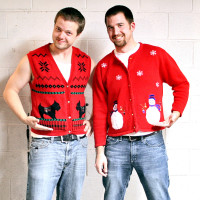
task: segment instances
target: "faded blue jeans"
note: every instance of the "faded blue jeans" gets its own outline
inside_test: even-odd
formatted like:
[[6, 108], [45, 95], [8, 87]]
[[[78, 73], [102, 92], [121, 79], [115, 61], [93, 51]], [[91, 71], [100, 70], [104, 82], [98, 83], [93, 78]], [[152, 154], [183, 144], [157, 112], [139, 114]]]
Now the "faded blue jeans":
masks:
[[165, 145], [163, 139], [162, 133], [163, 132], [159, 131], [154, 134], [138, 141], [129, 141], [128, 139], [120, 137], [107, 137], [107, 143], [105, 149], [105, 154], [107, 158], [108, 162], [108, 176], [103, 178], [103, 182], [105, 189], [104, 200], [123, 200], [125, 195], [126, 190], [134, 167], [139, 177], [141, 184], [142, 184], [148, 200], [170, 200], [168, 191], [169, 183], [168, 166]]
[[86, 163], [87, 145], [88, 141], [86, 136], [85, 138], [78, 140], [67, 142], [56, 141], [46, 139], [33, 139], [31, 145], [29, 161], [28, 177], [27, 194], [27, 200], [52, 200], [52, 196], [55, 188], [57, 189], [57, 200], [80, 200], [81, 193], [85, 175], [86, 171]]

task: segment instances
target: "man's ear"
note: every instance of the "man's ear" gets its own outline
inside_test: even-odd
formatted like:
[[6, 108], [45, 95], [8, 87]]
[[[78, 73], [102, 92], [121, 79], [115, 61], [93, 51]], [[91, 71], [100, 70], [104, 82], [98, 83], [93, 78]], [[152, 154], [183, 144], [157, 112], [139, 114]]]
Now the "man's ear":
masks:
[[131, 26], [131, 30], [134, 31], [135, 29], [135, 22], [133, 22], [129, 25]]

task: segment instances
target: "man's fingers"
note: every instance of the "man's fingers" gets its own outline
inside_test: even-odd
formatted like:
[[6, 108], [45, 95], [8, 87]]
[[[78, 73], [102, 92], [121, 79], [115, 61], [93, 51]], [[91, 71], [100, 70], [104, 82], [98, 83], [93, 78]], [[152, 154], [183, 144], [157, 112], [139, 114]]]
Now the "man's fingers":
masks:
[[45, 126], [39, 125], [41, 124], [36, 124], [34, 128], [38, 130], [49, 131], [53, 131], [53, 129]]

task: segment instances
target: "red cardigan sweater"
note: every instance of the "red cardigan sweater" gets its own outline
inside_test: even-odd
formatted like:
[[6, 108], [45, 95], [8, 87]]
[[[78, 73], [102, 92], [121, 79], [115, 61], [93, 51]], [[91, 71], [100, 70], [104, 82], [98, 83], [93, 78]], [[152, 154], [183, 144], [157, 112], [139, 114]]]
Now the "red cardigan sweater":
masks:
[[130, 56], [127, 69], [121, 61], [116, 58], [113, 51], [102, 59], [98, 64], [95, 70], [93, 81], [93, 98], [94, 126], [95, 146], [104, 146], [106, 143], [106, 136], [119, 136], [138, 131], [149, 132], [163, 129], [164, 128], [151, 125], [148, 118], [154, 119], [158, 118], [158, 121], [164, 121], [162, 100], [163, 94], [163, 83], [166, 83], [172, 87], [174, 97], [174, 101], [172, 107], [172, 111], [178, 111], [182, 114], [187, 102], [189, 93], [189, 83], [178, 67], [176, 63], [171, 56], [162, 49], [158, 47], [140, 43], [140, 47], [138, 51]]
[[81, 51], [77, 48], [73, 47], [71, 71], [70, 77], [67, 83], [56, 64], [50, 52], [49, 47], [50, 43], [46, 45], [28, 53], [28, 57], [32, 71], [34, 79], [30, 84], [31, 91], [32, 107], [31, 115], [39, 119], [40, 120], [39, 124], [49, 127], [53, 128], [53, 131], [43, 131], [32, 129], [32, 132], [42, 135], [55, 136], [59, 136], [69, 134], [83, 134], [84, 130], [83, 121], [85, 117], [86, 104], [85, 102], [84, 91], [88, 81], [90, 74], [91, 65], [91, 61], [90, 57]]

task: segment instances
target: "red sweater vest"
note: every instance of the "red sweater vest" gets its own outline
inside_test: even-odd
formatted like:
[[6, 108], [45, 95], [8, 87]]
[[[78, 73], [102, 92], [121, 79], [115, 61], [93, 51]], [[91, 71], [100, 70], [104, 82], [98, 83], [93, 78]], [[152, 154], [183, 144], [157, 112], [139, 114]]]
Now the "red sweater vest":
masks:
[[91, 65], [91, 61], [90, 57], [81, 51], [77, 48], [73, 47], [71, 72], [70, 77], [67, 83], [65, 79], [56, 64], [50, 52], [49, 47], [50, 43], [46, 45], [28, 53], [28, 57], [32, 71], [34, 79], [30, 84], [32, 104], [32, 108], [31, 115], [39, 119], [40, 120], [39, 124], [49, 127], [53, 128], [53, 131], [43, 131], [32, 129], [32, 132], [42, 135], [55, 136], [59, 136], [69, 134], [84, 134], [84, 129], [83, 122], [85, 117], [85, 113], [87, 104], [85, 102], [84, 91], [88, 81], [90, 74]]

